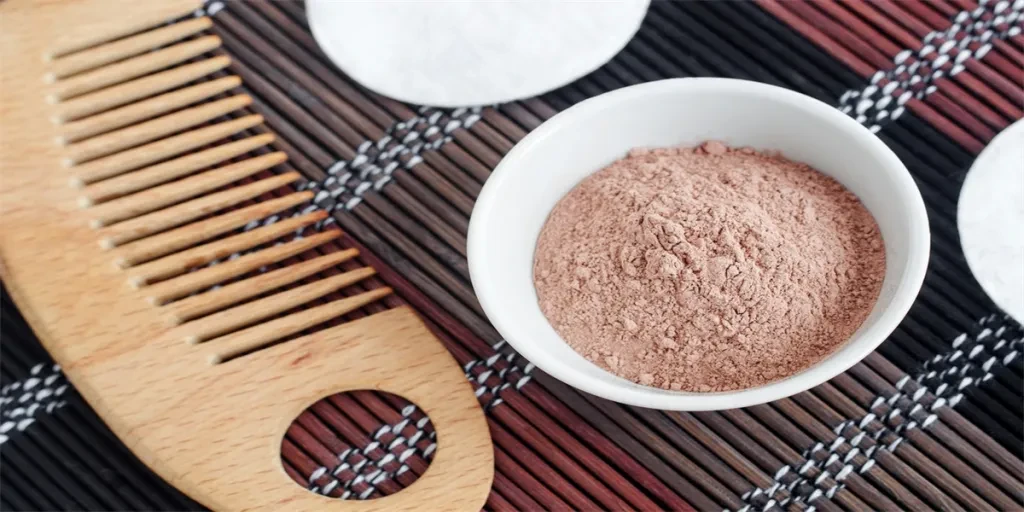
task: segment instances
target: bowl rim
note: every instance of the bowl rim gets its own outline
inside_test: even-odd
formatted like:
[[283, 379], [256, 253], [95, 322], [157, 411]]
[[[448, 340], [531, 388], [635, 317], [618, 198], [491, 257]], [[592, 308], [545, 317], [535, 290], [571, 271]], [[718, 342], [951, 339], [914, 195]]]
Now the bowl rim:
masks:
[[[556, 379], [582, 391], [617, 402], [656, 409], [697, 411], [744, 407], [775, 401], [815, 387], [846, 371], [872, 353], [895, 329], [915, 302], [924, 280], [930, 253], [930, 229], [923, 199], [910, 173], [894, 152], [871, 131], [834, 107], [804, 94], [780, 87], [747, 80], [699, 77], [668, 79], [628, 86], [587, 99], [555, 115], [530, 132], [506, 154], [485, 183], [474, 205], [468, 227], [467, 250], [469, 272], [476, 296], [487, 318], [507, 342], [531, 363]], [[518, 159], [576, 118], [621, 102], [628, 102], [640, 96], [670, 92], [682, 94], [708, 90], [753, 95], [776, 101], [787, 102], [837, 126], [856, 144], [873, 154], [893, 176], [903, 198], [907, 200], [908, 224], [910, 233], [906, 269], [898, 282], [890, 304], [874, 323], [872, 338], [864, 340], [863, 333], [856, 346], [846, 345], [810, 367], [792, 376], [753, 388], [713, 393], [664, 392], [595, 379], [548, 355], [534, 343], [517, 343], [514, 315], [504, 313], [499, 295], [487, 278], [488, 270], [484, 255], [493, 204], [505, 181], [515, 178], [514, 168]], [[841, 359], [835, 356], [848, 349], [853, 350]]]

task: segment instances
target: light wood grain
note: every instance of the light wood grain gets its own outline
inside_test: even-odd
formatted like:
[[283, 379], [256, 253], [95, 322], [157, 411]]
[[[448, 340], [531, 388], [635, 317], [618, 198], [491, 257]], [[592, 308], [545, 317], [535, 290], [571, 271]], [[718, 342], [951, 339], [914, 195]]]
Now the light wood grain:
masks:
[[[244, 117], [183, 133], [83, 164], [75, 167], [72, 185], [79, 186], [114, 176], [197, 148], [263, 123], [262, 115], [249, 115]], [[63, 158], [64, 165], [69, 167], [74, 163], [67, 157]]]
[[292, 309], [343, 288], [375, 274], [373, 268], [365, 267], [317, 281], [276, 294], [211, 315], [185, 326], [183, 339], [187, 342], [194, 344], [231, 332]]
[[61, 102], [49, 116], [53, 121], [59, 123], [71, 121], [114, 108], [151, 95], [160, 93], [202, 77], [227, 67], [230, 63], [230, 58], [219, 56], [194, 63], [104, 89], [96, 92], [80, 96], [70, 101]]
[[283, 268], [268, 272], [244, 281], [229, 284], [216, 290], [186, 298], [173, 304], [169, 322], [174, 325], [207, 315], [265, 292], [270, 291], [301, 280], [346, 261], [358, 255], [358, 250], [349, 249], [328, 254]]
[[252, 98], [245, 93], [180, 111], [95, 137], [82, 142], [69, 145], [66, 149], [66, 161], [76, 164], [101, 157], [185, 130], [252, 104]]
[[91, 226], [100, 227], [141, 215], [217, 189], [285, 162], [287, 158], [283, 152], [277, 152], [255, 157], [233, 164], [208, 171], [177, 181], [149, 189], [102, 204], [88, 210]]
[[271, 143], [274, 139], [273, 134], [263, 134], [219, 145], [197, 153], [193, 153], [90, 185], [83, 191], [87, 204], [99, 203], [107, 200], [151, 187], [187, 175], [204, 168], [238, 156]]
[[185, 61], [219, 47], [221, 42], [218, 36], [206, 36], [196, 40], [180, 43], [164, 49], [136, 57], [88, 72], [80, 74], [68, 79], [55, 82], [48, 97], [54, 103], [123, 82]]
[[[493, 475], [493, 451], [484, 415], [459, 365], [409, 308], [393, 309], [334, 327], [321, 327], [342, 313], [383, 297], [390, 290], [378, 289], [272, 318], [373, 273], [369, 268], [325, 278], [318, 273], [355, 256], [355, 250], [330, 253], [250, 277], [259, 266], [282, 261], [341, 235], [332, 229], [265, 248], [265, 244], [324, 217], [321, 213], [289, 218], [237, 235], [240, 225], [309, 198], [309, 193], [289, 194], [232, 212], [226, 210], [300, 179], [290, 171], [231, 188], [220, 188], [284, 160], [280, 156], [256, 157], [202, 171], [271, 141], [269, 135], [224, 142], [228, 136], [263, 123], [259, 115], [186, 131], [203, 106], [170, 115], [238, 85], [236, 78], [167, 92], [228, 65], [226, 56], [184, 65], [183, 61], [220, 43], [209, 36], [148, 53], [146, 48], [175, 42], [207, 24], [183, 17], [184, 27], [162, 25], [199, 7], [197, 0], [164, 0], [144, 2], [7, 0], [0, 3], [0, 104], [5, 130], [0, 155], [0, 213], [0, 277], [42, 341], [78, 389], [128, 447], [163, 478], [214, 510], [479, 510], [485, 502]], [[412, 486], [396, 494], [371, 501], [340, 501], [310, 493], [289, 479], [280, 464], [280, 442], [289, 424], [303, 409], [327, 395], [353, 389], [377, 389], [403, 395], [428, 413], [438, 433], [438, 448], [430, 468]], [[262, 249], [195, 271], [211, 260], [254, 247]], [[124, 283], [132, 277], [147, 284], [136, 290]], [[301, 280], [311, 281], [286, 291], [279, 290]], [[92, 230], [89, 218], [108, 225]], [[238, 279], [213, 291], [209, 286]], [[168, 131], [180, 122], [181, 135]], [[189, 335], [201, 344], [184, 343]]]
[[91, 48], [55, 60], [50, 67], [50, 72], [46, 75], [51, 82], [59, 78], [63, 78], [124, 59], [184, 38], [212, 27], [212, 21], [206, 16], [184, 21], [116, 41]]
[[293, 193], [286, 196], [265, 201], [234, 211], [191, 224], [138, 241], [119, 248], [114, 255], [116, 263], [122, 267], [127, 267], [151, 260], [197, 244], [273, 214], [308, 201], [313, 198], [313, 192], [306, 191]]
[[122, 127], [195, 103], [231, 89], [241, 84], [241, 79], [236, 76], [230, 76], [191, 86], [152, 98], [65, 124], [61, 128], [61, 134], [58, 138], [58, 143], [64, 144], [76, 141]]
[[214, 339], [203, 345], [208, 361], [212, 364], [216, 364], [262, 347], [268, 344], [338, 317], [382, 298], [391, 293], [392, 289], [384, 287], [371, 290], [349, 297], [305, 310]]
[[[272, 241], [326, 218], [326, 212], [316, 211], [305, 215], [289, 218], [273, 224], [255, 229], [164, 257], [130, 269], [128, 275], [129, 283], [137, 287], [184, 273], [189, 270]], [[203, 270], [207, 271], [216, 271], [230, 264], [225, 263]], [[189, 277], [203, 272], [192, 273]]]
[[[98, 3], [76, 2], [77, 6], [63, 7], [59, 10], [51, 8], [50, 12], [28, 14], [34, 19], [60, 19], [67, 23], [76, 22], [80, 26], [88, 29], [64, 30], [54, 27], [52, 38], [43, 51], [43, 57], [49, 61], [139, 32], [161, 25], [175, 18], [188, 15], [202, 6], [202, 0], [185, 0], [166, 2], [153, 2], [144, 9], [130, 9], [126, 15], [118, 15], [111, 9], [103, 9], [112, 15], [104, 19], [98, 18], [88, 11]], [[12, 7], [11, 10], [32, 8], [25, 4]], [[81, 20], [89, 20], [84, 24]]]
[[100, 247], [111, 248], [156, 233], [179, 226], [196, 219], [232, 206], [298, 180], [301, 176], [294, 171], [276, 176], [270, 177], [248, 184], [205, 196], [113, 225], [100, 231]]
[[[341, 233], [335, 229], [295, 240], [249, 254], [172, 279], [153, 285], [146, 290], [147, 298], [151, 303], [159, 305], [224, 282], [252, 271], [302, 253], [339, 237]], [[199, 252], [197, 256], [205, 256], [211, 252]], [[170, 272], [178, 270], [171, 266]]]

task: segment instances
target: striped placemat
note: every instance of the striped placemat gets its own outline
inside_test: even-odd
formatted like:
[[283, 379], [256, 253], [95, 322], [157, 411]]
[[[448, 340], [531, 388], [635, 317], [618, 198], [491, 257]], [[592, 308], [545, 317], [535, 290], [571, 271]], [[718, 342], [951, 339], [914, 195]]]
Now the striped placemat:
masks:
[[[638, 35], [609, 64], [576, 82], [541, 97], [484, 108], [445, 110], [410, 106], [366, 91], [335, 69], [319, 51], [308, 30], [302, 2], [211, 2], [204, 7], [255, 104], [279, 139], [272, 145], [290, 155], [289, 165], [306, 176], [301, 188], [316, 191], [315, 201], [295, 211], [326, 210], [332, 215], [315, 229], [342, 229], [347, 234], [336, 247], [358, 247], [363, 261], [381, 271], [366, 287], [388, 285], [398, 292], [382, 308], [404, 303], [413, 305], [463, 366], [487, 414], [496, 452], [496, 477], [487, 510], [697, 509], [702, 510], [1015, 510], [1024, 507], [1023, 327], [1002, 314], [983, 293], [966, 267], [955, 226], [958, 190], [975, 156], [999, 131], [1023, 116], [1024, 0], [977, 2], [967, 0], [811, 2], [752, 2], [654, 2]], [[578, 101], [625, 85], [679, 76], [723, 76], [756, 80], [794, 89], [836, 106], [876, 132], [908, 166], [924, 196], [932, 229], [931, 263], [922, 292], [907, 318], [878, 351], [840, 377], [793, 398], [746, 409], [690, 414], [627, 407], [578, 392], [544, 375], [505, 344], [484, 317], [469, 282], [464, 238], [475, 196], [504, 153], [541, 122]], [[4, 294], [0, 370], [0, 508], [14, 510], [180, 510], [201, 508], [151, 474], [112, 436], [55, 367]], [[281, 444], [284, 469], [311, 492], [347, 499], [367, 499], [400, 491], [426, 469], [436, 446], [431, 425], [416, 407], [388, 394], [358, 392], [324, 399], [298, 418]], [[277, 215], [247, 228], [277, 221]]]

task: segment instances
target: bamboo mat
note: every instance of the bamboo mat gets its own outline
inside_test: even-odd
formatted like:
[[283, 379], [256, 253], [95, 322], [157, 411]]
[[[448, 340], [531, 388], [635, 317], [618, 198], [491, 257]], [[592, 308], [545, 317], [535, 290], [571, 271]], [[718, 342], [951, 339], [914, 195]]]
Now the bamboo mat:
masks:
[[[334, 249], [359, 247], [362, 261], [381, 271], [366, 287], [390, 286], [398, 292], [382, 308], [411, 303], [459, 360], [487, 413], [496, 452], [496, 475], [487, 510], [695, 509], [700, 510], [1018, 510], [1024, 505], [1023, 327], [999, 312], [971, 277], [960, 249], [955, 220], [958, 190], [976, 154], [1003, 128], [1022, 117], [1024, 0], [978, 3], [967, 0], [812, 2], [756, 2], [654, 2], [640, 32], [612, 62], [577, 82], [537, 98], [478, 109], [440, 110], [414, 107], [367, 92], [336, 70], [317, 48], [307, 28], [302, 2], [211, 2], [204, 7], [255, 104], [279, 138], [274, 144], [307, 179], [299, 188], [316, 191], [315, 201], [296, 210], [326, 209], [332, 216], [315, 229], [342, 229], [346, 234]], [[921, 294], [907, 318], [878, 351], [844, 375], [793, 398], [746, 409], [692, 414], [656, 411], [619, 405], [578, 392], [548, 377], [513, 352], [486, 321], [472, 291], [465, 259], [465, 235], [474, 198], [502, 155], [543, 120], [585, 98], [626, 85], [677, 76], [726, 76], [761, 81], [794, 89], [835, 105], [878, 133], [911, 170], [925, 200], [932, 229], [931, 264]], [[0, 410], [0, 506], [4, 509], [199, 509], [146, 470], [114, 439], [48, 358], [5, 295], [3, 308]], [[366, 499], [399, 491], [424, 471], [436, 446], [430, 424], [414, 406], [386, 394], [362, 392], [332, 397], [316, 404], [292, 425], [281, 448], [284, 467], [295, 480], [312, 491], [341, 498]]]

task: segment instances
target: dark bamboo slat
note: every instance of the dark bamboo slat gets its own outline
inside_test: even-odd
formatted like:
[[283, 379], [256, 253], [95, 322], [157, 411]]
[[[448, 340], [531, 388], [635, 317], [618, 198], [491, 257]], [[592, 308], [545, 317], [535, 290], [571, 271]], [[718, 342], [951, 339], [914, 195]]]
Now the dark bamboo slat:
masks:
[[641, 408], [633, 408], [632, 411], [637, 418], [650, 429], [692, 459], [693, 463], [702, 468], [717, 479], [722, 486], [738, 496], [750, 490], [754, 487], [751, 483], [721, 460], [717, 459], [683, 429], [659, 411]]
[[[793, 447], [798, 445], [802, 451], [814, 446], [814, 441], [793, 424], [768, 406], [750, 408], [743, 410], [722, 411], [726, 416], [753, 437], [762, 439], [776, 437], [785, 443], [767, 445], [781, 458], [792, 461], [789, 466], [801, 468], [812, 462], [821, 464], [828, 458], [821, 451], [810, 454], [810, 459], [804, 460], [797, 453]], [[842, 482], [845, 488], [876, 510], [893, 510], [899, 508], [894, 502], [857, 472], [848, 472]], [[843, 468], [842, 463], [823, 464], [831, 475], [839, 475]], [[812, 469], [808, 477], [817, 479], [821, 473]]]
[[[951, 497], [955, 498], [970, 510], [979, 510], [992, 506], [1003, 509], [1012, 505], [1012, 500], [985, 481], [977, 477], [976, 473], [949, 466], [951, 462], [957, 460], [956, 456], [932, 442], [918, 450], [912, 437], [909, 442], [899, 445], [900, 456], [943, 489], [949, 489]], [[814, 395], [827, 402], [846, 417], [863, 417], [867, 412], [832, 385], [822, 385], [814, 390]], [[906, 422], [908, 418], [896, 418], [887, 426], [876, 420], [863, 428], [850, 428], [851, 434], [842, 433], [848, 437], [862, 431], [874, 434], [882, 429], [896, 427]], [[827, 409], [816, 410], [808, 404], [814, 404], [815, 400], [809, 400], [807, 396], [802, 395], [793, 398], [810, 410], [820, 413], [834, 412]], [[878, 439], [885, 444], [891, 443], [898, 437], [891, 433]], [[829, 422], [837, 424], [844, 420], [842, 415], [830, 414]], [[990, 505], [974, 492], [975, 489], [993, 501]], [[886, 411], [876, 407], [869, 411], [879, 415]], [[852, 387], [851, 383], [844, 383], [844, 388], [848, 390]], [[951, 475], [948, 471], [954, 471], [956, 475]]]
[[[948, 495], [937, 486], [944, 476], [940, 468], [931, 461], [925, 460], [911, 447], [895, 446], [894, 450], [899, 450], [899, 456], [888, 450], [898, 438], [894, 436], [880, 437], [877, 441], [865, 437], [857, 446], [862, 452], [874, 448], [873, 458], [884, 468], [929, 502], [930, 506], [946, 510], [965, 510], [954, 498], [956, 494]], [[834, 429], [843, 422], [844, 416], [837, 411], [838, 406], [835, 402], [821, 399], [814, 393], [803, 393], [793, 397], [793, 401], [824, 424]], [[849, 427], [839, 434], [847, 438], [854, 437], [869, 430], [856, 427]], [[861, 413], [859, 417], [864, 417], [866, 412], [854, 408], [848, 412]], [[824, 394], [823, 396], [837, 399], [841, 402], [845, 397], [837, 397], [833, 395]], [[972, 504], [976, 506], [982, 501], [975, 496]], [[826, 383], [822, 388], [831, 389]], [[963, 491], [970, 493], [964, 486]], [[875, 427], [875, 432], [881, 429]], [[918, 466], [915, 462], [923, 464]]]
[[[16, 493], [10, 498], [21, 501], [20, 506], [25, 510], [57, 510], [65, 501], [39, 489], [37, 485], [46, 483], [34, 479], [32, 473], [25, 473], [20, 466], [12, 464], [12, 460], [5, 453], [0, 455], [0, 463], [4, 464], [7, 469], [4, 479], [9, 479]], [[5, 493], [7, 497], [7, 489]]]
[[[816, 42], [834, 56], [862, 76], [869, 76], [874, 73], [877, 68], [861, 59], [856, 51], [850, 50], [835, 42], [813, 24], [801, 18], [788, 9], [788, 3], [782, 3], [774, 1], [766, 1], [757, 3], [763, 8]], [[911, 100], [907, 105], [922, 117], [949, 135], [966, 149], [975, 153], [981, 150], [984, 145], [976, 138], [956, 125], [927, 104], [916, 100]], [[850, 44], [854, 47], [872, 54], [871, 49], [865, 49], [864, 45], [855, 40], [849, 40]], [[836, 26], [826, 21], [813, 16], [817, 21], [822, 21], [834, 31]]]
[[670, 466], [651, 452], [631, 435], [616, 424], [601, 411], [589, 404], [583, 397], [543, 374], [535, 374], [534, 378], [538, 381], [557, 398], [568, 405], [606, 435], [614, 440], [625, 450], [679, 494], [698, 510], [710, 510], [722, 507], [707, 496]]
[[[935, 411], [943, 423], [934, 429], [936, 433], [952, 428], [962, 435], [968, 438], [969, 442], [952, 444], [959, 450], [964, 449], [961, 455], [975, 460], [984, 467], [991, 467], [989, 477], [1005, 485], [1007, 490], [1012, 489], [1013, 478], [999, 469], [1019, 474], [1022, 467], [1022, 462], [964, 418], [951, 409], [943, 407]], [[887, 375], [886, 379], [872, 377], [880, 376], [866, 373], [865, 377], [870, 379], [877, 392], [884, 390], [887, 394], [895, 391], [888, 375], [892, 375], [894, 368], [885, 360], [872, 355], [865, 359], [865, 364], [876, 369], [880, 374]], [[921, 390], [913, 380], [908, 380], [905, 385], [905, 393], [912, 394]], [[934, 399], [925, 393], [921, 403], [927, 406], [934, 404]], [[983, 454], [974, 450], [980, 450]]]
[[[783, 399], [764, 407], [773, 407], [781, 414], [793, 420], [816, 439], [828, 446], [836, 440], [837, 435], [826, 426], [817, 421], [790, 399]], [[887, 471], [871, 470], [862, 471], [863, 476], [905, 506], [915, 510], [924, 510], [928, 508], [921, 499], [894, 476]], [[858, 454], [851, 461], [855, 467], [864, 468], [868, 458]], [[842, 444], [836, 452], [844, 458], [853, 450], [846, 444]]]
[[[771, 438], [754, 440], [757, 432], [746, 433], [730, 421], [723, 413], [715, 412], [697, 413], [698, 418], [718, 435], [756, 462], [763, 470], [776, 472], [771, 476], [788, 486], [793, 484], [801, 478], [795, 469], [806, 463], [798, 454], [784, 447], [784, 442], [774, 437], [770, 432], [764, 431]], [[872, 509], [853, 493], [844, 490], [836, 493], [832, 499], [843, 509], [854, 511], [866, 511]], [[829, 488], [836, 485], [835, 481], [827, 475], [822, 476], [821, 471], [815, 471], [810, 475], [815, 480], [822, 477], [817, 485], [824, 488]], [[815, 487], [809, 481], [803, 484], [795, 486], [794, 490], [805, 494], [809, 497]], [[781, 455], [789, 462], [785, 462], [762, 445], [780, 447], [785, 453]], [[823, 498], [807, 502], [817, 508], [830, 507]], [[736, 410], [736, 418], [753, 422], [751, 418]], [[783, 471], [782, 477], [775, 477]], [[760, 488], [768, 487], [760, 484]]]
[[[885, 27], [887, 32], [896, 36], [905, 47], [912, 48], [919, 46], [918, 39], [938, 28], [945, 28], [949, 21], [941, 19], [935, 22], [935, 28], [931, 27], [915, 17], [915, 10], [928, 7], [902, 2], [893, 2], [889, 0], [876, 0], [869, 2], [848, 5], [877, 25]], [[1013, 103], [1014, 87], [1007, 79], [993, 70], [985, 60], [972, 60], [964, 64], [970, 72], [977, 75], [977, 79], [970, 75], [957, 75], [954, 79], [961, 80], [963, 85], [968, 91], [981, 97], [992, 106], [1007, 116], [1010, 121], [1021, 117], [1024, 113], [1020, 106]], [[886, 12], [898, 14], [892, 21], [884, 16]], [[996, 91], [989, 90], [987, 84], [991, 84]], [[906, 29], [900, 28], [898, 24], [906, 25]]]
[[[904, 496], [910, 496], [912, 495], [908, 495], [904, 494]], [[592, 90], [591, 93], [593, 93]], [[926, 484], [928, 483], [926, 482], [925, 482]]]
[[[402, 104], [385, 98], [377, 97], [371, 99], [356, 90], [317, 62], [314, 55], [319, 54], [318, 48], [305, 29], [282, 13], [278, 8], [289, 10], [298, 7], [288, 2], [275, 5], [265, 4], [258, 5], [262, 14], [275, 22], [291, 37], [302, 44], [305, 49], [284, 37], [279, 36], [273, 40], [288, 54], [309, 66], [315, 75], [356, 105], [362, 110], [373, 114], [378, 121], [378, 127], [390, 125], [391, 121], [383, 121], [382, 117], [388, 115], [375, 103], [378, 103], [391, 114], [404, 120], [411, 117], [415, 114]], [[469, 154], [449, 145], [441, 148], [441, 152], [447, 155], [453, 153], [452, 158], [458, 163], [471, 165], [473, 173], [482, 181], [489, 172], [489, 168], [476, 165]], [[261, 34], [274, 35], [279, 32], [249, 9], [239, 9], [240, 14], [265, 32]], [[459, 132], [458, 136], [461, 142], [481, 149], [485, 148], [473, 133]], [[493, 161], [494, 155], [487, 157]], [[322, 91], [329, 95], [331, 91]]]
[[[502, 382], [495, 373], [486, 377], [481, 402], [503, 401], [488, 413], [496, 439], [498, 472], [485, 510], [670, 508], [768, 508], [795, 495], [776, 488], [773, 502], [762, 492], [778, 481], [799, 484], [792, 493], [818, 496], [810, 505], [823, 511], [930, 507], [953, 510], [1010, 509], [1020, 507], [1020, 459], [1007, 449], [1021, 432], [1020, 358], [993, 369], [987, 382], [968, 386], [956, 407], [937, 407], [935, 423], [903, 431], [908, 422], [927, 418], [942, 382], [921, 372], [921, 362], [952, 352], [951, 340], [965, 332], [972, 341], [988, 327], [977, 324], [993, 307], [967, 272], [955, 226], [957, 186], [978, 148], [1002, 127], [1020, 116], [1021, 37], [995, 42], [985, 59], [968, 61], [963, 72], [940, 82], [940, 87], [880, 133], [917, 177], [933, 227], [932, 264], [918, 303], [880, 352], [829, 384], [770, 406], [717, 413], [681, 414], [628, 408], [587, 397], [535, 371], [531, 384], [490, 394]], [[833, 104], [845, 91], [861, 89], [876, 69], [890, 67], [895, 53], [916, 47], [927, 33], [948, 28], [951, 15], [978, 5], [970, 0], [941, 0], [920, 4], [874, 0], [851, 4], [655, 2], [638, 36], [606, 66], [573, 84], [545, 96], [483, 109], [472, 128], [456, 130], [445, 145], [420, 153], [422, 161], [408, 169], [400, 166], [381, 190], [369, 190], [352, 212], [336, 209], [334, 222], [348, 234], [336, 242], [268, 268], [274, 269], [348, 247], [361, 248], [361, 256], [319, 274], [332, 276], [367, 262], [381, 270], [380, 275], [313, 302], [318, 305], [386, 284], [396, 289], [396, 296], [345, 315], [346, 320], [408, 302], [418, 309], [460, 363], [491, 358], [498, 335], [482, 316], [467, 278], [465, 236], [474, 197], [502, 155], [543, 120], [585, 98], [626, 85], [673, 76], [735, 76], [791, 87]], [[302, 3], [229, 3], [214, 19], [255, 106], [280, 138], [270, 147], [288, 152], [292, 166], [313, 181], [323, 180], [332, 164], [353, 159], [368, 141], [395, 147], [387, 137], [395, 123], [420, 117], [420, 111], [365, 90], [334, 69], [308, 33]], [[283, 467], [295, 480], [306, 483], [311, 472], [336, 465], [339, 452], [366, 445], [380, 425], [400, 423], [402, 405], [389, 396], [360, 392], [323, 401], [298, 417], [285, 439]], [[21, 479], [14, 494], [3, 493], [1, 506], [88, 503], [106, 508], [184, 509], [169, 495], [127, 492], [83, 473], [106, 463], [89, 442], [73, 437], [59, 444], [81, 468], [68, 474], [72, 486], [59, 499], [30, 492], [37, 483]], [[807, 451], [817, 443], [838, 439], [832, 428], [842, 425], [841, 436], [866, 435], [849, 462], [863, 468], [863, 450], [874, 445], [872, 469], [833, 480], [844, 462], [826, 463], [827, 450]], [[46, 457], [54, 451], [41, 445], [67, 426], [73, 407], [38, 420], [24, 442]], [[409, 470], [374, 487], [356, 483], [354, 492], [395, 493], [427, 468], [420, 453], [407, 460]], [[357, 473], [320, 474], [311, 484], [335, 497]], [[26, 374], [7, 355], [8, 326], [0, 372], [4, 385]], [[980, 361], [1008, 354], [1008, 344], [986, 343], [972, 354]], [[501, 358], [493, 369], [525, 370], [526, 361]], [[899, 392], [906, 394], [891, 406], [877, 401]], [[788, 503], [787, 510], [806, 510], [808, 503]], [[917, 403], [925, 409], [894, 416], [890, 410], [911, 411]], [[379, 447], [368, 455], [379, 460], [386, 453]], [[400, 432], [380, 436], [389, 445]], [[851, 454], [850, 446], [837, 446], [836, 453]], [[470, 376], [484, 378], [478, 365]], [[899, 444], [891, 454], [880, 447]], [[826, 498], [821, 490], [839, 490]]]

